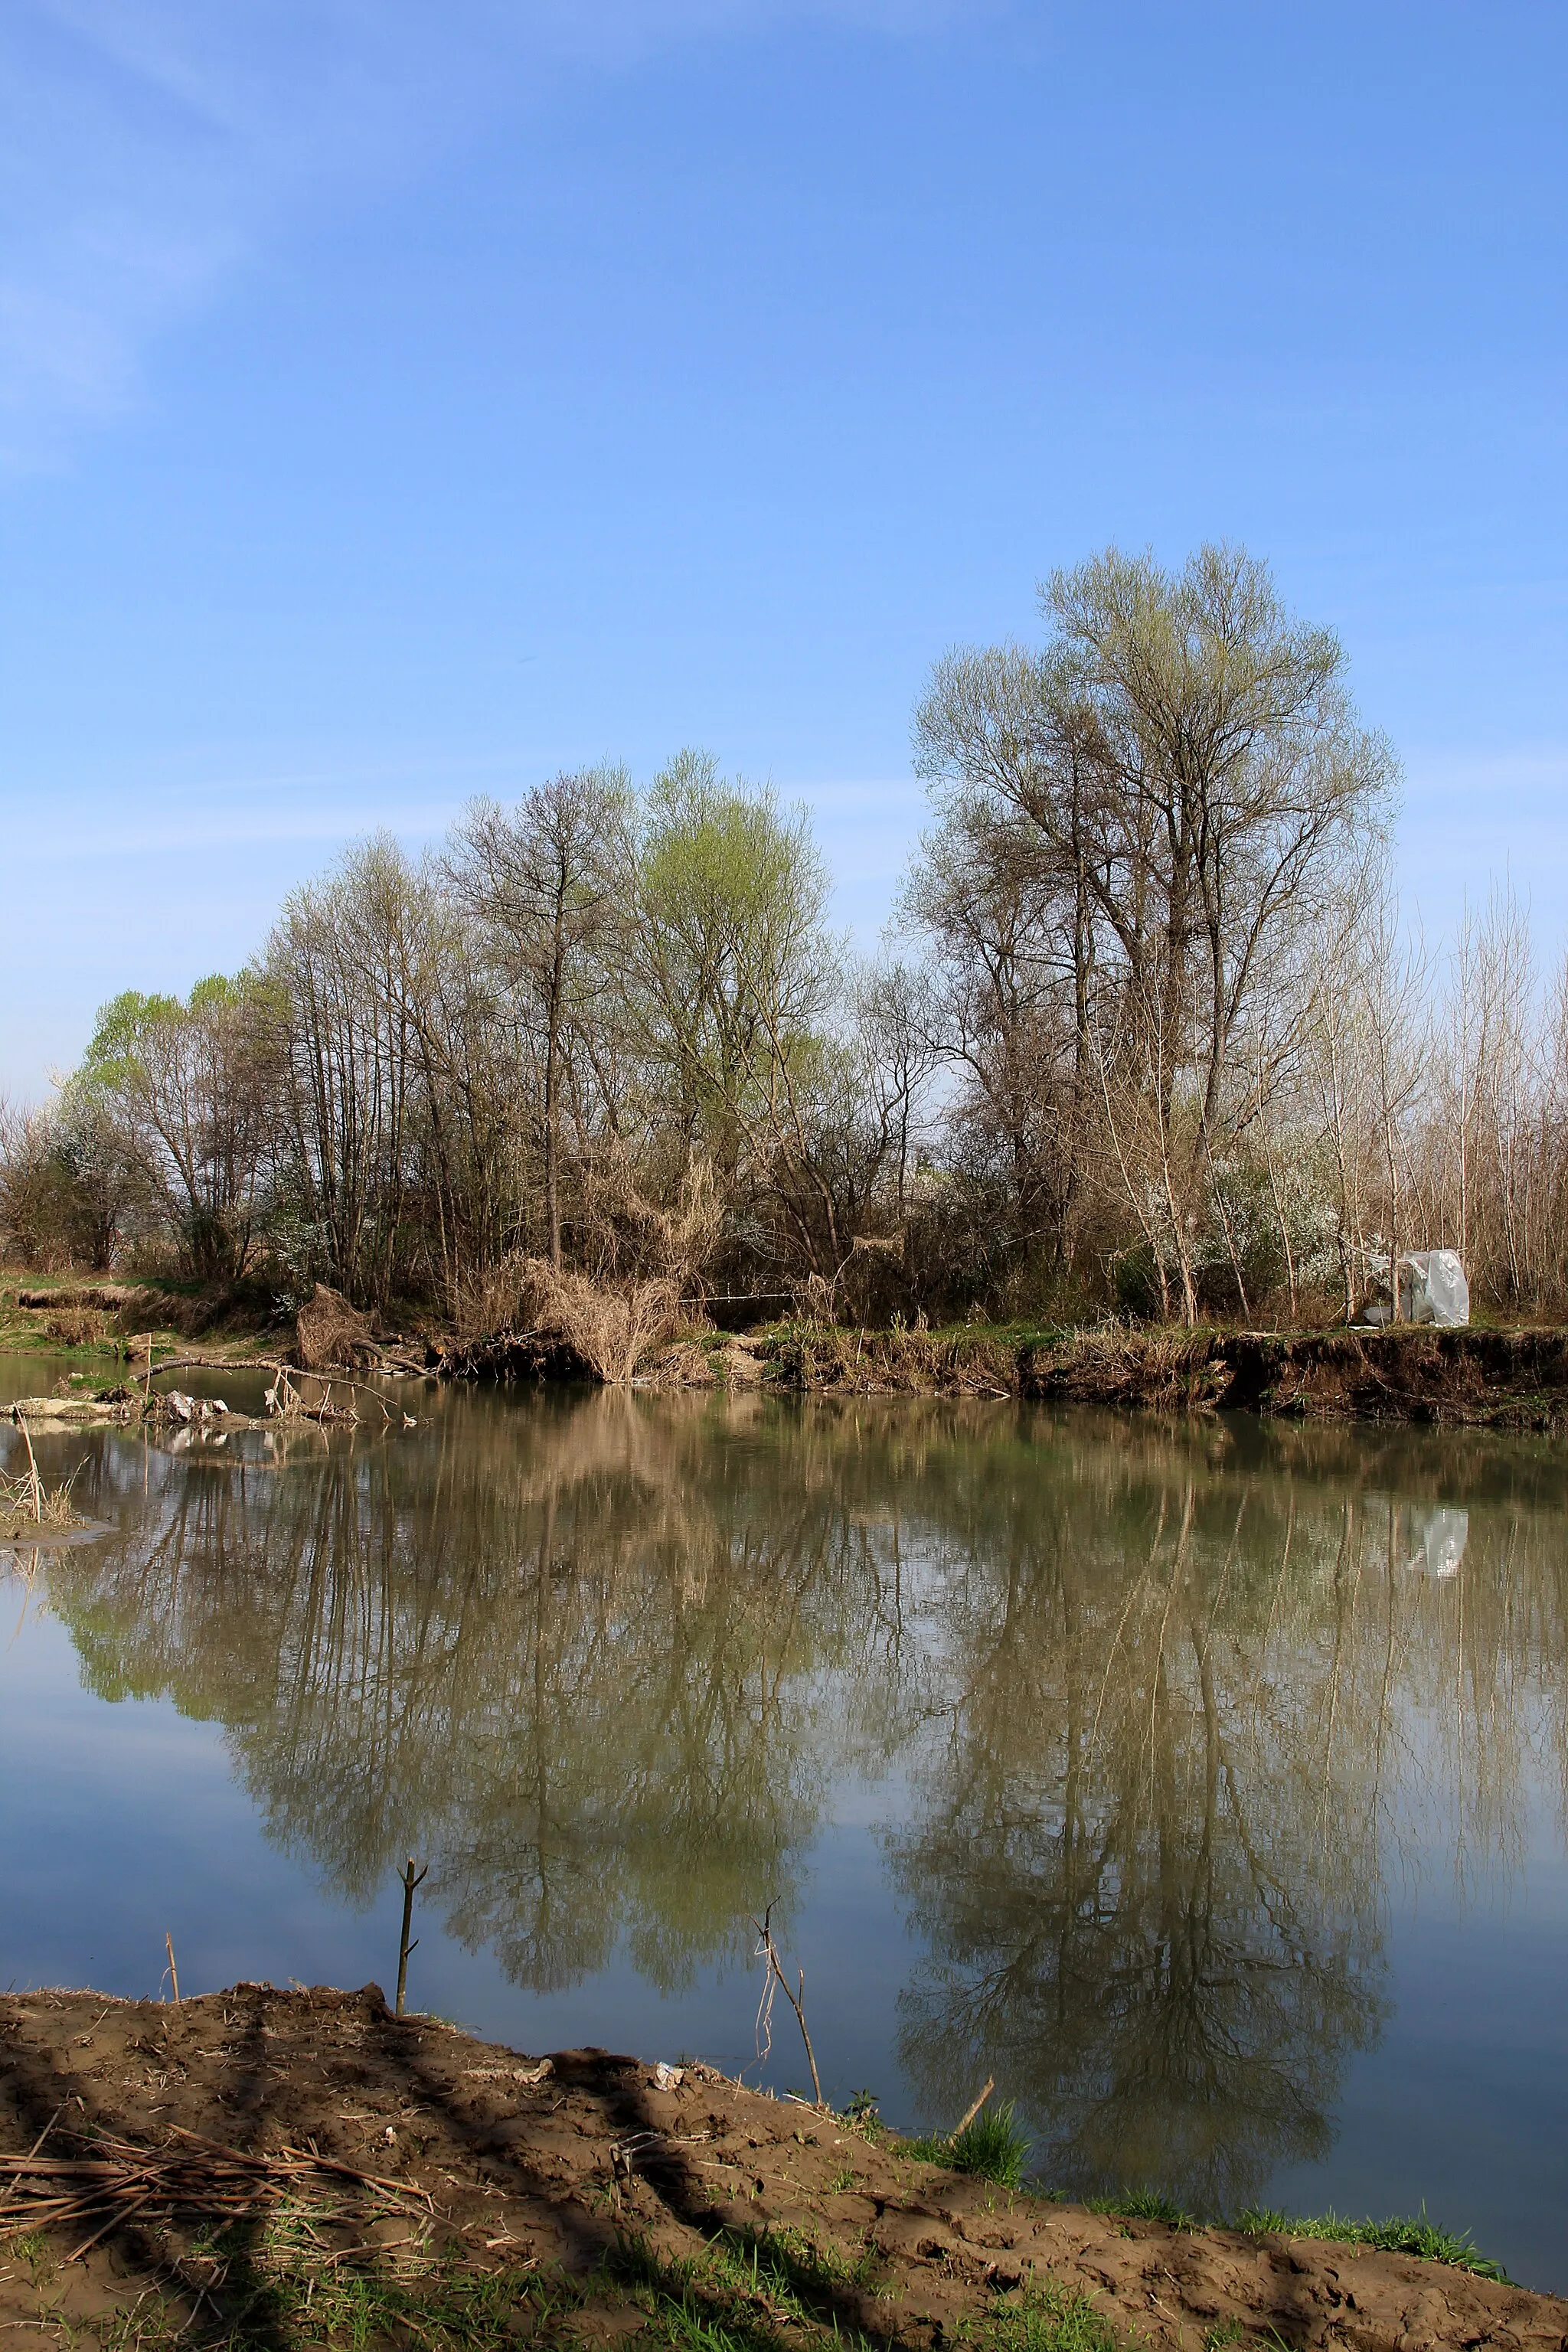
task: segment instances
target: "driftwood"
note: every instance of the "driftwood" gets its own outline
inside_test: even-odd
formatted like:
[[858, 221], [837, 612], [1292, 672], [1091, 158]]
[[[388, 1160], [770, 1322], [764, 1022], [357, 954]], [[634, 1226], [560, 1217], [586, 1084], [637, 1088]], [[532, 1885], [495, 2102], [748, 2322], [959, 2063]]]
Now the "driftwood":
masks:
[[239, 1361], [190, 1355], [149, 1367], [145, 1383], [150, 1392], [151, 1381], [174, 1371], [195, 1369], [232, 1372], [258, 1370], [273, 1374], [273, 1385], [265, 1392], [269, 1412], [279, 1417], [356, 1423], [359, 1417], [351, 1406], [334, 1406], [331, 1402], [331, 1391], [342, 1388], [372, 1400], [387, 1423], [399, 1417], [406, 1423], [408, 1416], [395, 1412], [384, 1394], [368, 1384], [340, 1373], [312, 1373], [302, 1376], [318, 1381], [325, 1392], [320, 1402], [306, 1402], [293, 1384], [301, 1376], [297, 1369], [273, 1358], [250, 1357]]
[[541, 1327], [519, 1331], [510, 1329], [454, 1345], [443, 1353], [436, 1369], [438, 1378], [509, 1381], [554, 1380], [591, 1380], [594, 1376], [591, 1367], [556, 1331]]
[[[414, 1427], [414, 1419], [371, 1385], [339, 1373], [302, 1375], [277, 1359], [249, 1358], [240, 1361], [187, 1354], [149, 1367], [134, 1389], [124, 1385], [100, 1397], [40, 1397], [18, 1399], [3, 1410], [16, 1425], [95, 1426], [129, 1424], [133, 1420], [190, 1427], [237, 1429], [269, 1427], [280, 1420], [357, 1425], [361, 1417], [353, 1399], [368, 1398], [380, 1412], [383, 1426]], [[230, 1372], [270, 1372], [273, 1384], [265, 1391], [266, 1415], [257, 1416], [232, 1412], [222, 1400], [195, 1398], [177, 1391], [155, 1395], [152, 1383], [169, 1374], [192, 1369]], [[302, 1376], [319, 1383], [322, 1392], [319, 1400], [304, 1397], [295, 1384]], [[349, 1391], [348, 1402], [334, 1402], [334, 1391]]]
[[405, 2212], [410, 2205], [434, 2211], [427, 2193], [409, 2184], [374, 2176], [320, 2155], [313, 2147], [254, 2155], [176, 2127], [177, 2138], [187, 2145], [152, 2148], [110, 2135], [94, 2137], [81, 2153], [49, 2157], [40, 2153], [62, 2111], [58, 2110], [26, 2156], [0, 2155], [0, 2228], [97, 2224], [64, 2259], [73, 2263], [117, 2226], [134, 2218], [145, 2225], [182, 2219], [240, 2219], [258, 2214], [287, 2193], [324, 2188], [328, 2179], [355, 2183], [384, 2209]]

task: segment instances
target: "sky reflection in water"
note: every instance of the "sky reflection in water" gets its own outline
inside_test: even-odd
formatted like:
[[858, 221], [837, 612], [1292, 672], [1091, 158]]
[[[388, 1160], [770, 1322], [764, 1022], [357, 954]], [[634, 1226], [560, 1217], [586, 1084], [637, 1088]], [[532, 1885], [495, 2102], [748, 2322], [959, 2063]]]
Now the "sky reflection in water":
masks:
[[[1444, 1434], [1163, 1425], [997, 1407], [577, 1395], [527, 1399], [419, 1391], [417, 1431], [166, 1449], [116, 1433], [41, 1440], [46, 1474], [80, 1463], [77, 1494], [118, 1533], [8, 1579], [0, 1710], [5, 1885], [0, 1979], [154, 1990], [170, 1927], [187, 1990], [247, 1977], [390, 1980], [401, 1857], [429, 1858], [411, 1997], [531, 2050], [581, 2041], [738, 2064], [752, 2053], [752, 1916], [772, 1900], [833, 2095], [869, 2084], [899, 2121], [950, 2119], [990, 2071], [1030, 2121], [1043, 2177], [1068, 2189], [1154, 2182], [1198, 2208], [1431, 2209], [1536, 2284], [1568, 2287], [1565, 1780], [1568, 1776], [1568, 1477], [1550, 1445]], [[801, 2055], [776, 2025], [771, 2081], [798, 2084]], [[37, 1360], [3, 1367], [6, 1391], [43, 1384]]]

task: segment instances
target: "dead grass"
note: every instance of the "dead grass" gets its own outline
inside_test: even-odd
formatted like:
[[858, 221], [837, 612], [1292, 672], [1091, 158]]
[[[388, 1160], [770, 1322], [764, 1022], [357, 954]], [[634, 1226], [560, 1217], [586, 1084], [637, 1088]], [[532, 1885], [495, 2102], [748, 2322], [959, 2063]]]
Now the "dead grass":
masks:
[[579, 1272], [557, 1272], [545, 1260], [531, 1259], [520, 1268], [519, 1313], [531, 1329], [564, 1341], [605, 1384], [628, 1383], [641, 1356], [669, 1337], [682, 1319], [681, 1284], [673, 1276], [662, 1275], [595, 1283]]
[[6, 1533], [17, 1527], [64, 1528], [82, 1524], [70, 1497], [76, 1472], [57, 1486], [47, 1486], [42, 1481], [32, 1455], [31, 1443], [24, 1427], [23, 1433], [29, 1467], [20, 1474], [0, 1473], [0, 1526]]

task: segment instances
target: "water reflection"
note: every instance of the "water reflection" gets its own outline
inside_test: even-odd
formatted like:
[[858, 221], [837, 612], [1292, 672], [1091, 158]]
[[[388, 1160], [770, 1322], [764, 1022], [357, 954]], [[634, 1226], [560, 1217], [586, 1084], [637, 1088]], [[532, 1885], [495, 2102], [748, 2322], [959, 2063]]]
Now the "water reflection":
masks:
[[103, 1697], [154, 1692], [221, 1724], [269, 1832], [357, 1902], [384, 1885], [410, 1845], [434, 1857], [428, 1887], [453, 1933], [531, 1989], [556, 1989], [604, 1967], [618, 1943], [666, 1990], [745, 1947], [751, 1913], [797, 1902], [837, 1786], [889, 1776], [880, 1850], [919, 1949], [899, 2011], [903, 2066], [928, 2116], [951, 2116], [991, 2071], [1032, 2117], [1049, 2177], [1075, 2189], [1149, 2180], [1211, 2210], [1247, 2202], [1279, 2166], [1323, 2155], [1346, 2062], [1375, 2042], [1387, 2015], [1385, 1888], [1435, 1838], [1465, 1881], [1509, 1872], [1523, 1849], [1526, 1780], [1565, 1786], [1563, 1478], [1547, 1451], [1483, 1441], [1110, 1423], [975, 1407], [797, 1409], [757, 1400], [595, 1395], [529, 1403], [449, 1396], [395, 1440], [315, 1433], [288, 1458], [156, 1452], [116, 1434], [80, 1441], [84, 1503], [128, 1529], [119, 1540], [48, 1560], [42, 1574]]

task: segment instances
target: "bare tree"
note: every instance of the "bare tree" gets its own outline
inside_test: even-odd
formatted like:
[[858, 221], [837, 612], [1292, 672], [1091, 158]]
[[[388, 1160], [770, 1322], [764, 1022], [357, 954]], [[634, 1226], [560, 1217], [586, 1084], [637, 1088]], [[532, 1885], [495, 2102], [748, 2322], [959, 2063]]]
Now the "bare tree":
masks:
[[562, 1265], [561, 1169], [563, 1101], [574, 1059], [592, 1062], [590, 1031], [605, 1024], [615, 940], [624, 927], [633, 877], [629, 825], [630, 785], [624, 770], [608, 767], [560, 773], [530, 792], [510, 813], [489, 800], [473, 803], [458, 828], [448, 866], [460, 900], [489, 943], [506, 987], [518, 999], [521, 1020], [542, 1041], [543, 1063], [542, 1115], [547, 1247], [552, 1267]]

